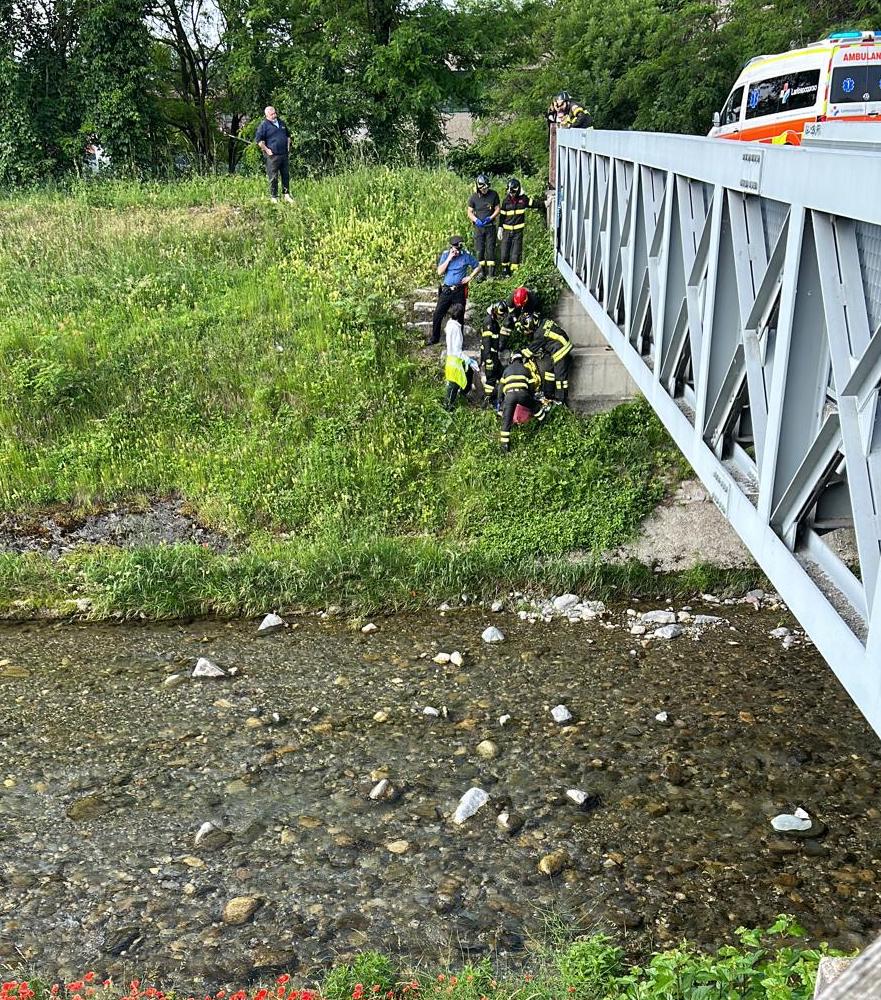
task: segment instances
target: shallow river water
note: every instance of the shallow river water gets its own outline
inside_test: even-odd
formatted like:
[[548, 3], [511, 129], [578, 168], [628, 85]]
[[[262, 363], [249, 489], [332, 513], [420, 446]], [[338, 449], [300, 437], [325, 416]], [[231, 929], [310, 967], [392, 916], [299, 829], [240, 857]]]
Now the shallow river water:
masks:
[[[708, 947], [731, 941], [736, 926], [768, 924], [779, 912], [795, 913], [814, 939], [856, 948], [881, 926], [880, 744], [812, 647], [785, 648], [768, 634], [789, 616], [737, 606], [692, 609], [726, 616], [724, 625], [644, 646], [629, 631], [624, 606], [592, 622], [522, 622], [514, 614], [462, 611], [375, 619], [380, 629], [367, 636], [341, 619], [300, 619], [296, 628], [258, 639], [254, 622], [201, 622], [142, 626], [10, 625], [0, 627], [0, 965], [28, 963], [49, 975], [136, 970], [183, 983], [244, 981], [283, 968], [307, 975], [370, 946], [412, 961], [491, 955], [509, 966], [524, 963], [552, 926], [609, 930], [636, 956], [686, 937]], [[776, 834], [769, 818], [801, 805], [817, 820], [807, 839]], [[474, 784], [489, 792], [489, 803], [459, 827], [450, 820], [460, 796]], [[238, 671], [234, 677], [200, 681], [189, 676], [198, 655]], [[506, 642], [486, 646], [480, 634], [490, 622], [504, 629]], [[462, 651], [464, 665], [433, 663], [435, 653]], [[574, 718], [558, 725], [549, 710], [562, 702]], [[549, 877], [537, 864], [554, 854], [561, 870]], [[209, 820], [218, 828], [196, 847], [195, 834]], [[588, 793], [583, 809], [566, 798], [568, 788]], [[385, 776], [390, 790], [377, 800], [369, 794]], [[496, 745], [488, 760], [475, 749], [485, 739]], [[500, 811], [511, 817], [507, 831], [497, 825]]]

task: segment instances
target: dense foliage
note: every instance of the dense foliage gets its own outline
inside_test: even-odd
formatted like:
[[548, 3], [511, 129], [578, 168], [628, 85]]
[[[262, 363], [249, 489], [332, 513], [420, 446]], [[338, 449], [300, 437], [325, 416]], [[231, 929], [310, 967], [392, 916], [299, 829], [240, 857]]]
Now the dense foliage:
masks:
[[[79, 555], [70, 561], [88, 591], [105, 594], [105, 609], [145, 610], [156, 588], [184, 595], [185, 608], [250, 608], [239, 593], [297, 601], [304, 580], [344, 581], [350, 596], [375, 606], [384, 596], [396, 603], [422, 590], [509, 576], [575, 549], [596, 552], [626, 539], [664, 492], [664, 473], [677, 462], [672, 446], [643, 402], [585, 421], [558, 409], [545, 428], [518, 430], [513, 455], [499, 454], [497, 418], [493, 412], [462, 408], [450, 416], [438, 404], [443, 387], [437, 360], [413, 355], [414, 340], [393, 308], [397, 296], [430, 279], [437, 250], [461, 222], [468, 186], [448, 172], [367, 168], [299, 186], [296, 208], [271, 206], [257, 180], [200, 180], [177, 185], [87, 184], [67, 196], [45, 193], [18, 197], [0, 206], [0, 293], [7, 305], [0, 332], [0, 512], [61, 503], [82, 507], [128, 496], [183, 495], [204, 521], [242, 540], [242, 555], [220, 556], [207, 550]], [[523, 279], [549, 290], [550, 250], [537, 212], [530, 219]], [[0, 560], [7, 595], [15, 590], [26, 559]], [[477, 300], [513, 287], [511, 281], [480, 286]], [[165, 596], [151, 613], [172, 613]]]
[[[809, 42], [831, 29], [881, 26], [881, 0], [732, 0], [724, 5], [700, 0], [457, 0], [357, 0], [342, 5], [325, 0], [0, 0], [0, 184], [16, 184], [82, 172], [85, 147], [93, 142], [105, 149], [112, 173], [138, 176], [239, 169], [265, 103], [275, 103], [293, 130], [295, 167], [301, 171], [323, 168], [358, 151], [373, 158], [430, 157], [438, 152], [443, 112], [465, 108], [484, 115], [487, 127], [473, 148], [455, 150], [452, 162], [463, 171], [540, 172], [547, 158], [543, 113], [551, 95], [565, 87], [590, 106], [600, 127], [704, 133], [745, 59]], [[259, 158], [252, 148], [244, 163], [256, 166]]]

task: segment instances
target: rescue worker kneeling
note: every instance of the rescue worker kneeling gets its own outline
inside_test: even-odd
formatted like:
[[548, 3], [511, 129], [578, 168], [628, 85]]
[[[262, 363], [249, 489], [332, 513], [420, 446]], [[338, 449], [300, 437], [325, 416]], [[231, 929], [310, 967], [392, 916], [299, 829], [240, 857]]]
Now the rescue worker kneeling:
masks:
[[504, 299], [494, 303], [488, 308], [481, 336], [481, 346], [480, 365], [483, 371], [484, 391], [483, 408], [498, 402], [498, 383], [502, 373], [500, 355], [507, 341], [508, 328], [501, 326], [508, 314], [508, 307]]
[[469, 393], [472, 387], [474, 372], [477, 368], [477, 363], [464, 352], [463, 347], [464, 305], [457, 303], [451, 307], [445, 328], [446, 342], [445, 377], [447, 383], [444, 408], [449, 411], [453, 411], [460, 393]]
[[541, 318], [538, 314], [526, 314], [521, 321], [521, 327], [530, 339], [530, 343], [523, 350], [523, 357], [528, 358], [538, 357], [544, 359], [544, 392], [547, 397], [565, 405], [568, 401], [569, 375], [573, 345], [567, 334], [554, 320]]
[[510, 451], [510, 435], [517, 407], [522, 407], [537, 419], [539, 423], [543, 422], [549, 410], [549, 403], [538, 398], [541, 386], [541, 379], [537, 366], [532, 360], [526, 359], [518, 351], [512, 357], [511, 362], [504, 370], [499, 385], [503, 398], [502, 409], [501, 448], [504, 453]]

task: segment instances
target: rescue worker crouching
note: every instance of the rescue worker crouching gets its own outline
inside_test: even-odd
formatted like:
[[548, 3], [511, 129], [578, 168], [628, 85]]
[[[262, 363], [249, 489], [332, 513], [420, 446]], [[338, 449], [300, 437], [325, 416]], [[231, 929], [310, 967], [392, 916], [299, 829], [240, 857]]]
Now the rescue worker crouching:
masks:
[[494, 303], [488, 308], [481, 333], [481, 346], [480, 365], [483, 371], [484, 387], [483, 407], [486, 408], [494, 403], [498, 405], [498, 384], [502, 373], [500, 355], [507, 339], [508, 330], [502, 324], [508, 313], [508, 307], [504, 299]]
[[521, 406], [534, 416], [539, 423], [543, 423], [549, 410], [547, 402], [540, 399], [541, 377], [534, 361], [524, 358], [521, 353], [515, 352], [504, 370], [499, 385], [503, 400], [501, 413], [502, 421], [500, 436], [501, 451], [506, 452], [510, 451], [510, 437], [516, 409]]
[[507, 181], [506, 196], [500, 205], [501, 239], [500, 268], [504, 277], [519, 269], [522, 258], [523, 241], [527, 208], [544, 210], [544, 203], [523, 193], [519, 179], [511, 178]]
[[537, 314], [539, 310], [539, 303], [537, 294], [523, 286], [514, 289], [507, 301], [507, 312], [505, 323], [506, 332], [509, 333], [515, 330], [520, 330], [523, 319], [527, 316]]
[[522, 351], [525, 358], [542, 358], [543, 362], [542, 366], [545, 396], [567, 406], [568, 402], [569, 375], [573, 345], [567, 333], [553, 319], [544, 319], [535, 313], [523, 318], [522, 329], [530, 339], [530, 343]]
[[554, 99], [546, 114], [549, 125], [555, 125], [559, 128], [574, 128], [579, 129], [592, 127], [592, 118], [589, 112], [574, 100], [568, 92], [562, 90]]
[[468, 216], [474, 228], [475, 255], [483, 268], [480, 280], [484, 277], [492, 279], [495, 275], [496, 235], [496, 223], [500, 210], [500, 200], [497, 192], [490, 187], [488, 178], [481, 173], [476, 179], [475, 190], [468, 200], [467, 207]]

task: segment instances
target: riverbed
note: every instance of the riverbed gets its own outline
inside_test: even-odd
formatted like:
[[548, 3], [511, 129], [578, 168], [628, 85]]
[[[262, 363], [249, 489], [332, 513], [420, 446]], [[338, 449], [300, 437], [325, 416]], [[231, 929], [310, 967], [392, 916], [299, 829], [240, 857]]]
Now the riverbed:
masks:
[[[265, 638], [251, 621], [130, 625], [34, 624], [0, 625], [0, 962], [70, 978], [90, 968], [119, 975], [134, 969], [184, 984], [242, 982], [287, 969], [305, 979], [369, 946], [411, 963], [492, 957], [507, 967], [527, 965], [551, 934], [607, 930], [635, 957], [687, 938], [708, 948], [732, 941], [738, 925], [765, 926], [780, 912], [794, 913], [814, 940], [848, 949], [861, 946], [881, 927], [880, 743], [809, 642], [785, 647], [769, 633], [795, 624], [783, 610], [696, 604], [689, 611], [724, 619], [668, 641], [630, 634], [637, 606], [618, 605], [588, 621], [522, 621], [514, 612], [466, 609], [373, 619], [378, 629], [367, 634], [340, 616], [306, 617]], [[769, 819], [803, 807], [814, 821], [809, 837], [775, 833]], [[489, 793], [487, 804], [459, 826], [451, 820], [460, 797], [474, 785]], [[208, 657], [227, 673], [217, 680], [190, 677], [198, 657]], [[488, 646], [480, 635], [492, 623], [506, 639]], [[559, 704], [573, 716], [560, 724], [551, 713]]]

